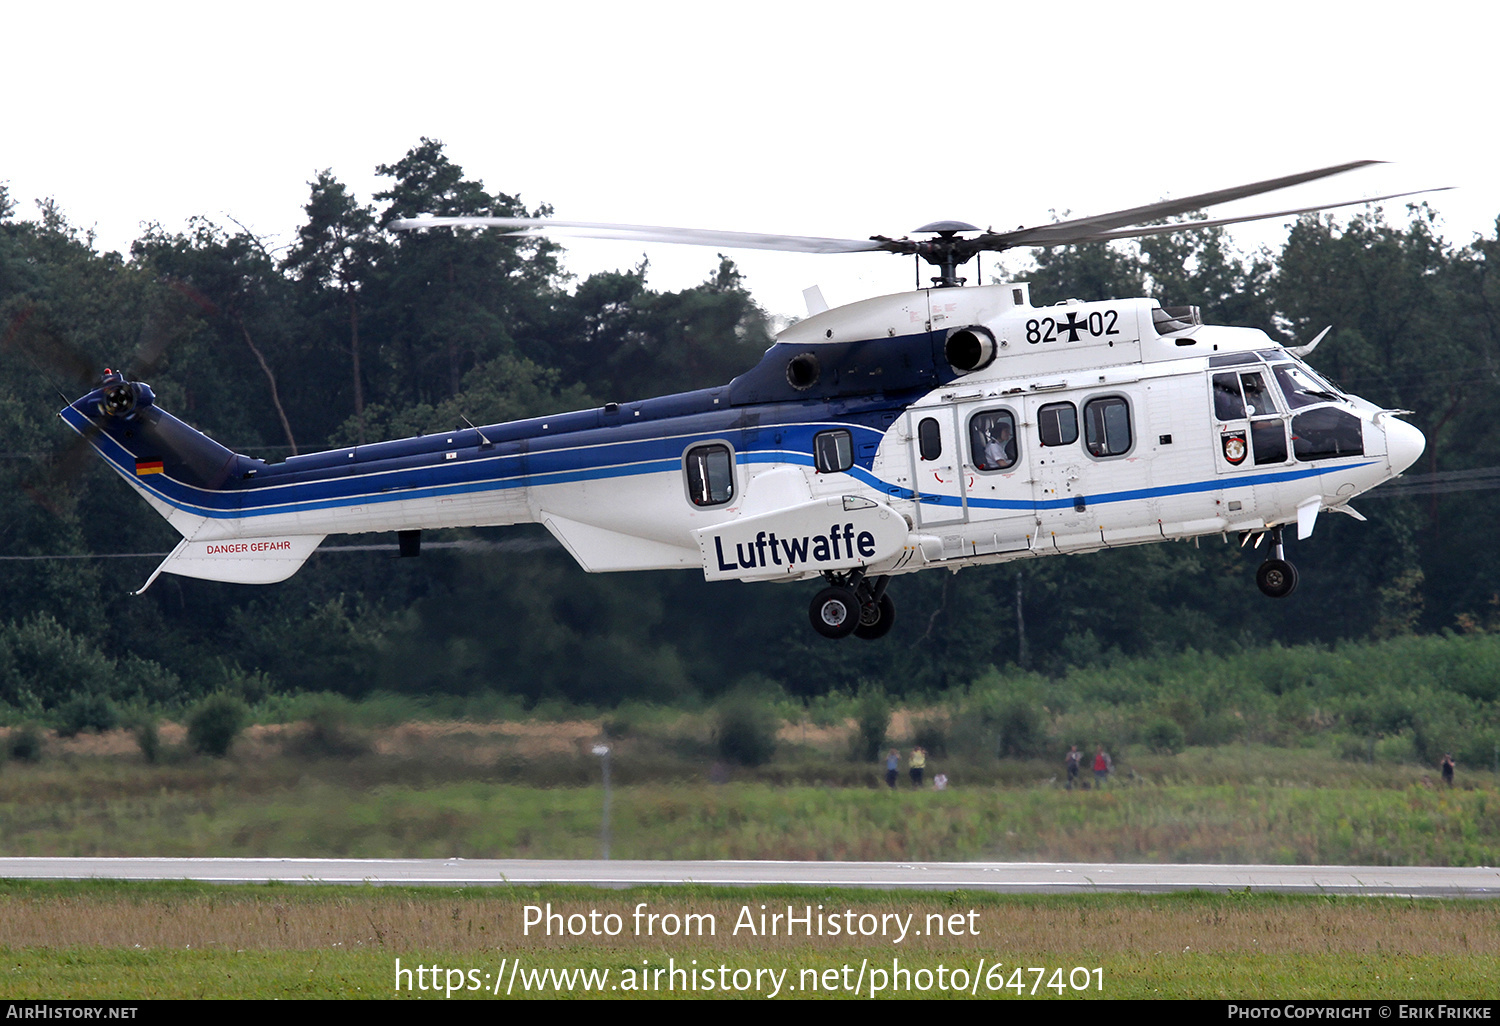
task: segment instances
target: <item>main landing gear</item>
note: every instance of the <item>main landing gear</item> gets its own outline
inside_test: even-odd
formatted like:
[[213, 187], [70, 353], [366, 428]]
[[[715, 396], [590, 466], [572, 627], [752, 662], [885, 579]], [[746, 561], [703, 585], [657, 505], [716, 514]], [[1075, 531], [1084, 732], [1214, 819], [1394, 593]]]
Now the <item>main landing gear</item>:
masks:
[[1257, 586], [1267, 597], [1282, 598], [1294, 592], [1298, 582], [1298, 574], [1296, 568], [1284, 558], [1284, 551], [1281, 526], [1277, 526], [1270, 529], [1272, 545], [1272, 555], [1257, 568], [1256, 579]]
[[868, 641], [883, 637], [890, 630], [895, 618], [895, 604], [886, 591], [889, 578], [884, 575], [871, 581], [857, 571], [847, 575], [826, 574], [830, 585], [814, 597], [809, 610], [810, 620], [814, 629], [825, 638], [836, 639], [853, 635]]

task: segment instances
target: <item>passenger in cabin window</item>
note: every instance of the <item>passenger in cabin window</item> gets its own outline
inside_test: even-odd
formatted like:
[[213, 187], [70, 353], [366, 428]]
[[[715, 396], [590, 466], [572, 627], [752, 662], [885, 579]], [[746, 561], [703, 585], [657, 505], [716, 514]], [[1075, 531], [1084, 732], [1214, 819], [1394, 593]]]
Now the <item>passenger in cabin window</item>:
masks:
[[997, 415], [989, 419], [989, 424], [981, 428], [978, 433], [981, 438], [977, 461], [977, 469], [989, 471], [1006, 469], [1015, 463], [1017, 454], [1013, 430], [1008, 416]]

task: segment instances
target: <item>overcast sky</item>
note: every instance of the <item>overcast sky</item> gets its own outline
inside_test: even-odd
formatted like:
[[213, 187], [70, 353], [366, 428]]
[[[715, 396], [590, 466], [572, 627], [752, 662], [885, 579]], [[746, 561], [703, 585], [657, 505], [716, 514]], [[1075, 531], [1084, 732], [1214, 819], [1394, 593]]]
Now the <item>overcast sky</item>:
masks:
[[[1052, 210], [1084, 215], [1368, 157], [1394, 163], [1215, 212], [1252, 211], [1436, 185], [1460, 187], [1431, 198], [1450, 240], [1494, 233], [1500, 202], [1494, 110], [1500, 16], [1476, 3], [1374, 4], [1032, 3], [627, 3], [415, 3], [51, 3], [8, 7], [0, 75], [0, 175], [27, 218], [37, 197], [52, 196], [74, 224], [96, 230], [100, 248], [125, 250], [147, 222], [180, 231], [192, 215], [239, 222], [278, 243], [291, 240], [316, 171], [327, 167], [367, 201], [381, 183], [373, 168], [398, 159], [424, 135], [445, 142], [449, 156], [490, 189], [553, 205], [559, 218], [860, 238], [903, 234], [930, 220], [956, 218], [999, 229], [1048, 221]], [[752, 291], [772, 313], [802, 314], [802, 288], [819, 283], [831, 304], [912, 287], [912, 262], [883, 254], [820, 256], [734, 252]], [[717, 264], [713, 250], [651, 245], [652, 285], [675, 290], [702, 281]], [[634, 265], [647, 246], [565, 239], [574, 274]], [[1243, 247], [1277, 243], [1284, 229], [1237, 230]]]

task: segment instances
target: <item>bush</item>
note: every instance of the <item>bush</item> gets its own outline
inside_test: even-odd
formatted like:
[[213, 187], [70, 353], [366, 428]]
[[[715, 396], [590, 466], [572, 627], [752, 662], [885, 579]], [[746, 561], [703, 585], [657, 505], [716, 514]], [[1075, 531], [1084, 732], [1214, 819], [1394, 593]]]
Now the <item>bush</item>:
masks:
[[946, 717], [939, 715], [917, 719], [913, 725], [913, 744], [924, 749], [929, 755], [940, 758], [948, 756], [949, 723]]
[[62, 723], [58, 730], [59, 737], [73, 737], [86, 730], [103, 731], [114, 729], [118, 725], [119, 719], [117, 708], [107, 696], [94, 693], [74, 695], [58, 708]]
[[1374, 756], [1376, 763], [1411, 763], [1419, 761], [1415, 747], [1411, 738], [1403, 734], [1379, 739], [1375, 744]]
[[157, 763], [161, 755], [161, 748], [158, 730], [154, 720], [146, 719], [135, 728], [135, 735], [138, 747], [145, 761], [150, 764]]
[[865, 687], [859, 694], [855, 708], [856, 730], [851, 747], [851, 754], [856, 761], [878, 761], [884, 748], [891, 719], [891, 708], [888, 700], [883, 692], [871, 687]]
[[1172, 719], [1162, 718], [1149, 723], [1144, 732], [1144, 739], [1153, 752], [1164, 754], [1177, 754], [1184, 746], [1184, 732], [1181, 726]]
[[1048, 743], [1044, 718], [1036, 703], [1026, 697], [1011, 696], [982, 711], [985, 721], [998, 738], [997, 749], [1000, 757], [1029, 758], [1046, 754]]
[[40, 730], [33, 724], [28, 723], [12, 730], [7, 745], [7, 753], [11, 760], [23, 762], [36, 762], [41, 758], [43, 747], [43, 740]]
[[287, 747], [296, 754], [313, 758], [353, 758], [373, 752], [373, 744], [367, 734], [351, 726], [349, 702], [336, 699], [328, 699], [318, 703], [307, 714], [307, 730]]
[[716, 742], [719, 754], [724, 760], [747, 766], [758, 766], [770, 761], [775, 752], [780, 721], [763, 703], [748, 695], [732, 697], [721, 704], [717, 716]]
[[202, 700], [189, 717], [187, 737], [189, 746], [194, 752], [215, 757], [226, 756], [248, 719], [248, 708], [242, 700], [231, 695], [219, 693]]

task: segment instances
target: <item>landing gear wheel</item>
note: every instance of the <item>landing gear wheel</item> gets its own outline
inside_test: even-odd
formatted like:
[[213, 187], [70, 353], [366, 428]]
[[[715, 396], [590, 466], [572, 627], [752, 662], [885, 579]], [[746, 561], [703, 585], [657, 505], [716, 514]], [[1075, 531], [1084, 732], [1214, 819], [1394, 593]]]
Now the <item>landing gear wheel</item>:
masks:
[[1256, 583], [1264, 595], [1274, 598], [1281, 598], [1293, 593], [1298, 582], [1298, 574], [1295, 567], [1287, 561], [1275, 557], [1262, 562], [1256, 573]]
[[829, 587], [820, 592], [812, 601], [809, 611], [811, 625], [822, 636], [832, 639], [843, 638], [854, 632], [860, 624], [860, 603], [853, 590], [843, 587]]
[[887, 595], [882, 595], [878, 601], [867, 603], [861, 607], [859, 624], [853, 631], [854, 636], [867, 640], [874, 640], [882, 637], [890, 631], [895, 619], [895, 608], [893, 600]]

